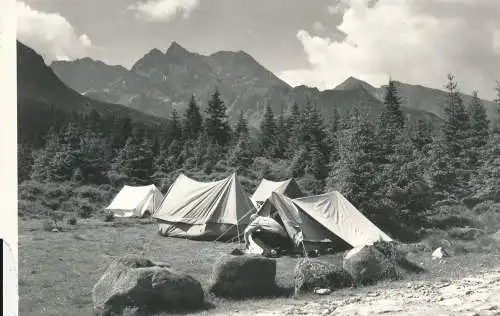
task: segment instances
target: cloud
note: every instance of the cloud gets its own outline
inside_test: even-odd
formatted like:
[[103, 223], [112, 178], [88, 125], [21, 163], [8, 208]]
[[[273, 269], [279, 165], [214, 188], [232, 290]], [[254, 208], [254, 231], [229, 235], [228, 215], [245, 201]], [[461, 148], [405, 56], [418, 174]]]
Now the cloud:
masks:
[[18, 1], [16, 6], [17, 10], [17, 37], [20, 41], [34, 49], [43, 56], [46, 62], [49, 63], [54, 60], [66, 59], [65, 60], [84, 57], [92, 47], [92, 43], [89, 37], [85, 34], [78, 35], [73, 27], [64, 17], [57, 13], [48, 13], [35, 10], [22, 1]]
[[181, 14], [183, 18], [188, 18], [190, 14], [199, 4], [199, 0], [148, 0], [144, 2], [139, 2], [127, 8], [136, 12], [136, 17], [152, 22], [163, 22], [168, 21], [174, 18], [178, 15]]
[[[389, 75], [398, 80], [415, 84], [421, 84], [442, 89], [448, 72], [454, 73], [462, 91], [469, 92], [475, 88], [479, 89], [483, 97], [492, 98], [495, 80], [500, 78], [500, 1], [454, 0], [382, 0], [378, 1], [358, 0], [342, 0], [337, 6], [349, 5], [343, 12], [343, 19], [337, 29], [347, 35], [343, 40], [333, 37], [312, 36], [307, 30], [298, 30], [297, 37], [308, 57], [309, 67], [304, 69], [291, 69], [280, 74], [281, 78], [293, 85], [302, 84], [315, 86], [321, 89], [333, 88], [351, 75], [375, 85], [386, 84]], [[331, 12], [339, 12], [335, 6], [331, 6]]]

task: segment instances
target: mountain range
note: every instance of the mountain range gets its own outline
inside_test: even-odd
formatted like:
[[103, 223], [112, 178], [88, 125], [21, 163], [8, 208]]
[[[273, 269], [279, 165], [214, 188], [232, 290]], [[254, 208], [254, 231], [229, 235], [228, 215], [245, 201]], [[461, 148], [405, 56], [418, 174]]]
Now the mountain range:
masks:
[[[231, 120], [235, 121], [242, 111], [246, 114], [250, 126], [258, 127], [268, 104], [276, 114], [281, 110], [288, 111], [295, 102], [301, 107], [309, 103], [316, 105], [326, 118], [332, 115], [335, 109], [344, 115], [355, 106], [363, 108], [374, 118], [384, 108], [383, 99], [385, 87], [375, 87], [352, 76], [333, 89], [321, 91], [316, 88], [302, 86], [292, 87], [279, 78], [244, 51], [220, 51], [210, 55], [202, 55], [188, 51], [175, 41], [163, 52], [158, 49], [152, 49], [136, 62], [130, 69], [117, 65], [109, 65], [101, 61], [84, 58], [71, 61], [54, 61], [49, 68], [38, 54], [26, 46], [18, 42], [18, 91], [21, 100], [26, 99], [82, 110], [94, 108], [107, 113], [119, 112], [137, 119], [149, 121], [159, 121], [169, 116], [173, 109], [183, 111], [193, 94], [201, 107], [205, 108], [213, 90], [218, 89], [227, 107], [227, 111]], [[438, 125], [442, 122], [446, 97], [446, 92], [421, 86], [396, 82], [403, 102], [403, 111], [410, 120], [427, 119]], [[491, 118], [495, 115], [495, 105], [492, 101], [482, 100]], [[465, 103], [471, 99], [470, 95], [464, 95]]]
[[[269, 105], [276, 114], [282, 109], [287, 112], [295, 102], [301, 107], [308, 103], [315, 104], [326, 117], [331, 116], [335, 108], [342, 114], [347, 113], [353, 106], [364, 107], [375, 117], [384, 107], [383, 98], [385, 87], [377, 88], [363, 81], [350, 77], [334, 89], [321, 91], [315, 88], [303, 86], [292, 87], [279, 78], [244, 51], [220, 51], [210, 55], [203, 55], [189, 51], [174, 41], [164, 52], [155, 48], [148, 52], [129, 69], [119, 66], [108, 65], [102, 62], [86, 58], [70, 61], [55, 61], [50, 65], [54, 71], [68, 86], [89, 97], [102, 101], [121, 104], [160, 117], [168, 117], [173, 109], [182, 112], [193, 94], [200, 105], [205, 107], [212, 92], [218, 88], [227, 107], [229, 117], [234, 121], [241, 112], [245, 113], [251, 126], [257, 127], [263, 116], [265, 107]], [[403, 102], [403, 110], [410, 120], [419, 119], [428, 119], [439, 125], [444, 113], [445, 92], [439, 90], [397, 82]], [[491, 116], [495, 114], [493, 101], [483, 101]], [[467, 95], [463, 95], [466, 102], [471, 98]]]
[[80, 113], [88, 113], [95, 109], [100, 115], [111, 116], [129, 117], [133, 121], [144, 123], [149, 125], [161, 123], [164, 120], [154, 116], [148, 115], [142, 112], [123, 105], [104, 102], [89, 98], [70, 88], [60, 80], [50, 67], [45, 64], [43, 58], [31, 48], [18, 41], [17, 42], [17, 90], [18, 108], [33, 109], [33, 107], [50, 106], [59, 109]]

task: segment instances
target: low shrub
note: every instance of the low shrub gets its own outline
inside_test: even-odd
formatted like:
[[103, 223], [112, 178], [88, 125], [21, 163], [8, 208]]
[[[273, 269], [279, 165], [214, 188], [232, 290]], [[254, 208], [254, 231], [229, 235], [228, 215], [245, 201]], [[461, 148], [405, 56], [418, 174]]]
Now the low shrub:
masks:
[[114, 214], [111, 212], [106, 212], [104, 217], [104, 221], [107, 222], [112, 222], [114, 219]]
[[45, 231], [50, 232], [54, 230], [55, 229], [59, 229], [59, 226], [53, 220], [47, 219], [42, 222], [42, 227]]
[[77, 217], [73, 215], [74, 216], [72, 216], [67, 219], [67, 223], [68, 225], [72, 225], [73, 226], [77, 224]]

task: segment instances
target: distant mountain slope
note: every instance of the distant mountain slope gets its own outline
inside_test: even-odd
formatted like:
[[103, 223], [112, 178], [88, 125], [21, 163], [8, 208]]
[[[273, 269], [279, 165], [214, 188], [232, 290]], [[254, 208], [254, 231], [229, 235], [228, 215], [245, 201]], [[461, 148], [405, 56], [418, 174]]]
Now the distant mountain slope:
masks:
[[[447, 95], [445, 91], [426, 87], [419, 85], [412, 85], [400, 82], [396, 82], [396, 86], [400, 93], [403, 101], [407, 106], [415, 109], [424, 110], [435, 114], [440, 117], [444, 117], [444, 109], [447, 99]], [[482, 99], [482, 102], [486, 109], [490, 119], [496, 118], [497, 115], [495, 102]], [[466, 106], [468, 105], [472, 98], [470, 94], [461, 93]], [[384, 87], [377, 89], [376, 96], [382, 99], [384, 92]]]
[[159, 118], [147, 115], [139, 111], [136, 111], [122, 105], [106, 103], [88, 98], [82, 95], [68, 87], [54, 74], [53, 70], [44, 63], [43, 58], [32, 49], [18, 41], [17, 44], [17, 81], [18, 107], [22, 107], [26, 105], [49, 106], [53, 106], [57, 108], [72, 111], [87, 113], [94, 109], [98, 112], [104, 115], [120, 115], [126, 117], [130, 117], [132, 120], [155, 124], [161, 122]]
[[[437, 89], [430, 88], [420, 85], [412, 85], [396, 81], [395, 82], [396, 86], [400, 94], [402, 100], [405, 107], [413, 109], [417, 111], [420, 110], [432, 113], [441, 118], [444, 118], [444, 108], [447, 98], [447, 92]], [[350, 76], [348, 79], [336, 87], [335, 90], [342, 91], [348, 91], [357, 90], [363, 88], [381, 101], [383, 101], [386, 86], [376, 88], [363, 81]], [[482, 100], [482, 101], [491, 120], [497, 116], [495, 103], [487, 100]], [[462, 93], [462, 96], [466, 105], [468, 105], [473, 96]]]
[[[126, 73], [123, 68], [119, 68], [88, 59], [71, 62], [53, 62], [52, 67], [58, 76], [76, 90], [94, 99], [122, 104], [146, 113], [162, 117], [168, 117], [173, 109], [183, 110], [193, 93], [202, 107], [206, 107], [210, 94], [217, 88], [226, 104], [230, 118], [234, 121], [242, 111], [246, 113], [251, 127], [257, 127], [264, 114], [265, 107], [269, 104], [277, 114], [283, 106], [286, 113], [295, 102], [301, 107], [308, 102], [316, 104], [326, 117], [331, 115], [335, 107], [342, 113], [346, 113], [354, 106], [363, 106], [375, 116], [382, 110], [383, 104], [376, 96], [377, 89], [362, 81], [351, 77], [345, 83], [334, 90], [320, 91], [316, 89], [303, 86], [293, 88], [272, 73], [245, 52], [220, 51], [208, 56], [190, 52], [174, 41], [164, 53], [158, 49], [153, 49], [136, 62]], [[439, 118], [431, 113], [419, 109], [405, 108], [404, 110], [410, 119], [428, 118], [439, 123]]]

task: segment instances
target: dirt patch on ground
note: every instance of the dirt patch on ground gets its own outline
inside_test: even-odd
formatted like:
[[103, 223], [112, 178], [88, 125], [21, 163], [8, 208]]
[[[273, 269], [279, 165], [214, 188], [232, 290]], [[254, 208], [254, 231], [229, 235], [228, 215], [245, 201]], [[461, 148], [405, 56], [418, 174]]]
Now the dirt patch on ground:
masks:
[[379, 314], [388, 315], [493, 315], [500, 315], [500, 268], [499, 270], [480, 273], [473, 277], [468, 277], [450, 281], [429, 281], [403, 282], [393, 283], [385, 288], [381, 286], [356, 292], [352, 291], [338, 295], [332, 294], [328, 296], [320, 297], [306, 301], [294, 302], [287, 306], [275, 307], [269, 306], [261, 310], [240, 312], [236, 310], [228, 314], [235, 315], [373, 315]]

